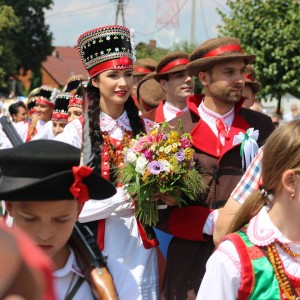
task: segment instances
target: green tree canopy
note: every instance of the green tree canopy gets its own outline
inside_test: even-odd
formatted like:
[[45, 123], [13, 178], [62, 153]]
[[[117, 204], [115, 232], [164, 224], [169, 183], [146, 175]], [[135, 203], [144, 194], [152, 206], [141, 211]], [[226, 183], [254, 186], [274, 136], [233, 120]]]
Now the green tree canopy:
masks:
[[12, 7], [3, 5], [4, 6], [0, 6], [0, 54], [1, 59], [0, 60], [0, 88], [3, 88], [5, 80], [6, 80], [7, 74], [12, 73], [17, 69], [18, 61], [14, 54], [14, 44], [13, 39], [14, 33], [18, 30], [19, 26], [19, 22], [17, 17], [15, 16], [14, 11]]
[[278, 109], [280, 106], [280, 102], [283, 95], [289, 93], [300, 98], [300, 78], [297, 74], [300, 66], [300, 6], [298, 0], [227, 0], [227, 5], [230, 9], [229, 15], [219, 10], [218, 11], [222, 18], [224, 25], [219, 27], [220, 35], [236, 37], [240, 39], [244, 49], [247, 53], [256, 54], [256, 60], [254, 66], [258, 77], [262, 84], [263, 88], [261, 94], [265, 99], [270, 98], [274, 98], [278, 99]]
[[[22, 66], [25, 71], [32, 70], [34, 74], [39, 74], [41, 64], [52, 51], [53, 50], [52, 43], [52, 34], [49, 30], [49, 26], [45, 24], [45, 10], [50, 9], [53, 2], [53, 0], [0, 0], [0, 7], [8, 6], [12, 8], [15, 16], [17, 17], [19, 26], [13, 29], [13, 36], [11, 36], [11, 32], [7, 33], [7, 36], [3, 36], [4, 40], [10, 39], [13, 46], [14, 61], [18, 63], [13, 72], [16, 74]], [[4, 57], [4, 58], [8, 63], [10, 58]]]

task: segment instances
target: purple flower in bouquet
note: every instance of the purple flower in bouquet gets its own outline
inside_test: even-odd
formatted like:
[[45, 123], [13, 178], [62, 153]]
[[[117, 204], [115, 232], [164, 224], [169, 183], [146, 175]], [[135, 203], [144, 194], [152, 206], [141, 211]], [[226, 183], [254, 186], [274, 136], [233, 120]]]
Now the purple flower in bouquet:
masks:
[[183, 161], [185, 157], [185, 153], [182, 151], [178, 152], [175, 154], [175, 155], [178, 161], [178, 162], [182, 162]]
[[181, 138], [180, 140], [182, 148], [186, 149], [186, 148], [190, 147], [191, 143], [190, 140], [189, 140], [185, 138]]
[[169, 139], [168, 138], [168, 135], [167, 134], [163, 134], [163, 135], [162, 139], [165, 140]]
[[147, 167], [149, 172], [152, 174], [156, 175], [163, 171], [164, 169], [164, 165], [161, 163], [157, 161], [153, 161], [149, 163]]

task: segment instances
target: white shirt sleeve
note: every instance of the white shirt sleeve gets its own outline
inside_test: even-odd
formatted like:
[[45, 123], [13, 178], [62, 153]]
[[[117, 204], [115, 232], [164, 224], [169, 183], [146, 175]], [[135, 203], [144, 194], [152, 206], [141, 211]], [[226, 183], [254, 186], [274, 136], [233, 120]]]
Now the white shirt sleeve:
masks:
[[76, 147], [80, 149], [82, 144], [82, 125], [79, 119], [76, 119], [66, 125], [63, 132], [57, 135], [54, 139], [55, 140], [67, 143]]
[[241, 283], [240, 272], [240, 262], [238, 254], [234, 245], [228, 240], [223, 241], [211, 256], [207, 262], [206, 267], [206, 271], [196, 298], [198, 300], [208, 299], [213, 300], [233, 300], [237, 299], [238, 291]]
[[212, 211], [208, 216], [203, 228], [203, 233], [209, 235], [213, 235], [214, 230], [216, 221], [218, 216], [218, 209], [216, 209]]
[[45, 139], [50, 140], [54, 139], [55, 136], [53, 132], [53, 125], [52, 121], [48, 121], [43, 127], [42, 129], [38, 131], [36, 135], [31, 139], [34, 140], [38, 140]]
[[83, 223], [97, 220], [104, 219], [108, 217], [116, 211], [119, 211], [125, 209], [132, 209], [130, 203], [128, 196], [124, 193], [124, 189], [121, 187], [117, 187], [117, 193], [113, 196], [104, 200], [98, 201], [100, 200], [95, 200], [91, 199], [85, 202], [84, 206], [79, 216], [79, 222]]

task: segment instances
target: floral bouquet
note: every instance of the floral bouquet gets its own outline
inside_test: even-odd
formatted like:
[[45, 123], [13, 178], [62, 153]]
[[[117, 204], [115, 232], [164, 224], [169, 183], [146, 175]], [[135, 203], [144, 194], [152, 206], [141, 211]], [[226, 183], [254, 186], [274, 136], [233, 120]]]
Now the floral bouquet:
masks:
[[160, 126], [151, 130], [148, 135], [140, 135], [136, 139], [132, 139], [129, 147], [124, 150], [124, 167], [119, 170], [119, 181], [124, 184], [125, 189], [135, 201], [136, 213], [136, 217], [143, 223], [151, 226], [157, 224], [158, 218], [157, 201], [152, 200], [153, 196], [166, 193], [174, 197], [179, 206], [184, 201], [181, 196], [183, 192], [190, 200], [196, 200], [199, 194], [206, 188], [202, 174], [195, 168], [195, 163], [193, 159], [194, 150], [191, 146], [191, 139], [190, 134], [186, 133], [180, 135], [178, 131], [169, 129], [167, 124], [165, 123]]

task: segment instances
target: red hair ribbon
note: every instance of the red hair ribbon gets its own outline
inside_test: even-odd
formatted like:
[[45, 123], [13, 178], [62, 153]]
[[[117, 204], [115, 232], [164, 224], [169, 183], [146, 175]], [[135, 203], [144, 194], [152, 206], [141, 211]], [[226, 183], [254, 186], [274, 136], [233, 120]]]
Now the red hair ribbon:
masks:
[[44, 104], [51, 107], [54, 107], [54, 103], [53, 103], [50, 101], [44, 98], [37, 98], [36, 103], [37, 104]]
[[85, 166], [73, 166], [72, 170], [75, 180], [73, 184], [70, 188], [70, 191], [75, 198], [76, 199], [77, 199], [80, 204], [84, 204], [89, 198], [89, 192], [87, 186], [82, 182], [84, 178], [90, 175], [93, 171], [93, 169], [89, 167]]
[[202, 56], [202, 58], [218, 56], [219, 55], [227, 52], [234, 51], [239, 52], [244, 54], [244, 52], [240, 46], [236, 44], [232, 44], [224, 46], [223, 46], [216, 48]]
[[66, 120], [68, 119], [68, 115], [64, 113], [58, 112], [56, 112], [52, 114], [52, 120]]
[[99, 64], [93, 67], [89, 70], [88, 71], [91, 77], [92, 77], [104, 71], [114, 69], [120, 69], [133, 68], [133, 61], [127, 57], [125, 56], [120, 57], [122, 58], [110, 60]]
[[162, 68], [158, 73], [161, 74], [159, 73], [164, 73], [168, 71], [172, 68], [178, 65], [185, 65], [189, 63], [190, 61], [187, 59], [176, 59], [178, 60], [174, 60], [169, 63]]
[[83, 105], [83, 99], [74, 97], [72, 97], [69, 101], [69, 103], [68, 108], [73, 106], [82, 107]]

